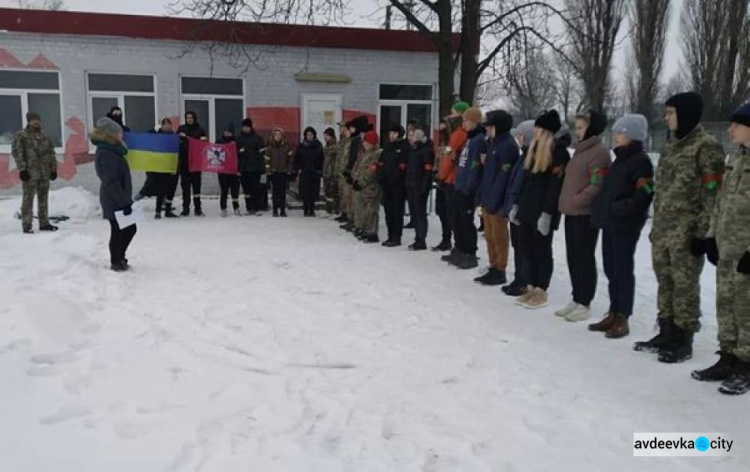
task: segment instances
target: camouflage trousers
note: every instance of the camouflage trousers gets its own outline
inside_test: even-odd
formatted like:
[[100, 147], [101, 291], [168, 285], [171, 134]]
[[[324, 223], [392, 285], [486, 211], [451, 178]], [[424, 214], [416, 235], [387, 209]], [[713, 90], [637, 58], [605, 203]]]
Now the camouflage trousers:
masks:
[[345, 178], [342, 178], [339, 183], [341, 209], [347, 216], [348, 221], [354, 224], [355, 220], [354, 195], [354, 191], [351, 185], [347, 183]]
[[722, 259], [718, 264], [717, 276], [716, 312], [717, 316], [719, 345], [722, 352], [733, 354], [743, 361], [750, 362], [750, 276], [736, 272], [739, 257]]
[[327, 213], [331, 214], [340, 213], [341, 210], [340, 205], [339, 178], [335, 177], [326, 177], [324, 181], [325, 209]]
[[653, 266], [658, 283], [658, 309], [660, 318], [671, 319], [680, 328], [693, 332], [698, 332], [701, 326], [700, 321], [701, 312], [700, 307], [700, 278], [706, 258], [693, 256], [690, 251], [690, 238], [685, 237], [684, 233], [679, 235], [656, 238], [652, 238], [652, 256]]
[[355, 204], [355, 221], [354, 226], [362, 231], [365, 235], [377, 235], [379, 228], [379, 215], [381, 195], [379, 186], [377, 186], [377, 190], [373, 190], [354, 192]]
[[38, 218], [40, 227], [49, 225], [48, 212], [48, 196], [50, 188], [50, 183], [46, 180], [30, 180], [22, 183], [22, 192], [23, 192], [21, 213], [22, 215], [22, 225], [23, 229], [31, 229], [33, 218], [33, 207], [34, 197], [37, 197]]

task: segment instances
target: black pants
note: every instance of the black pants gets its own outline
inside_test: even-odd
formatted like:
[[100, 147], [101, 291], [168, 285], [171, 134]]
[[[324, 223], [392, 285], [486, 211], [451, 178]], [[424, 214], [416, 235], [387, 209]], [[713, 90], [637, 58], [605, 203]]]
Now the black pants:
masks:
[[394, 185], [383, 185], [383, 203], [388, 234], [388, 241], [401, 241], [403, 233], [403, 221], [405, 209], [405, 188], [401, 185], [398, 184]]
[[524, 258], [528, 263], [527, 272], [527, 284], [546, 291], [549, 287], [554, 267], [552, 244], [553, 242], [553, 231], [547, 236], [543, 236], [537, 229], [537, 224], [532, 224], [522, 223], [520, 228], [519, 241], [521, 244], [521, 249], [524, 253]]
[[427, 203], [429, 193], [423, 192], [418, 188], [407, 188], [407, 198], [412, 212], [411, 219], [415, 228], [415, 241], [425, 241], [428, 232]]
[[440, 220], [442, 232], [442, 241], [451, 242], [452, 232], [449, 215], [448, 200], [447, 190], [441, 188], [437, 188], [436, 191], [435, 210]]
[[289, 179], [288, 174], [284, 173], [272, 173], [270, 176], [270, 182], [272, 190], [272, 202], [274, 210], [286, 210], [286, 198]]
[[245, 198], [246, 208], [248, 212], [257, 212], [263, 210], [262, 200], [263, 196], [261, 190], [261, 182], [260, 184], [262, 173], [260, 172], [243, 172], [240, 178]]
[[111, 264], [115, 264], [119, 263], [125, 259], [126, 252], [137, 230], [136, 225], [132, 225], [124, 229], [120, 229], [116, 219], [110, 219], [111, 233], [109, 244], [110, 256]]
[[173, 207], [173, 201], [177, 190], [178, 184], [180, 178], [180, 174], [179, 173], [171, 175], [167, 184], [167, 191], [165, 195], [165, 203], [167, 211], [172, 211]]
[[474, 216], [475, 208], [473, 196], [468, 196], [457, 190], [453, 192], [456, 216], [455, 217], [454, 235], [456, 242], [456, 246], [463, 254], [476, 255], [477, 249], [477, 240], [478, 238], [477, 229], [474, 223]]
[[190, 207], [191, 191], [192, 188], [192, 198], [196, 210], [201, 210], [201, 197], [202, 173], [198, 172], [189, 172], [180, 174], [180, 181], [183, 199], [183, 210], [189, 210]]
[[171, 207], [171, 198], [168, 198], [169, 193], [173, 192], [172, 187], [176, 185], [175, 176], [170, 174], [151, 172], [146, 172], [147, 177], [145, 182], [139, 193], [143, 197], [156, 197], [156, 213], [160, 214], [164, 206], [165, 200], [168, 201], [168, 206]]
[[565, 216], [565, 232], [567, 261], [572, 288], [573, 301], [588, 308], [594, 298], [597, 284], [597, 270], [595, 253], [599, 234], [599, 230], [592, 227], [590, 215], [582, 216]]
[[510, 226], [510, 237], [514, 252], [514, 258], [515, 272], [514, 276], [516, 284], [525, 287], [528, 283], [528, 270], [529, 263], [527, 259], [527, 254], [522, 250], [521, 233], [522, 232], [521, 227], [511, 223]]
[[460, 214], [458, 202], [458, 198], [456, 194], [455, 187], [452, 185], [447, 185], [444, 189], [447, 214], [449, 225], [453, 233], [454, 240], [456, 241], [455, 245], [458, 246], [457, 240], [458, 238], [457, 233], [457, 229]]
[[299, 189], [300, 197], [303, 203], [305, 214], [314, 212], [315, 205], [320, 193], [320, 178], [318, 174], [313, 172], [304, 172], [300, 174], [299, 181]]
[[640, 233], [619, 233], [607, 231], [603, 231], [602, 249], [604, 270], [609, 281], [610, 313], [618, 313], [628, 316], [632, 316], [635, 291], [634, 257]]
[[239, 194], [240, 180], [238, 176], [234, 174], [218, 174], [218, 178], [221, 192], [220, 195], [220, 206], [221, 210], [227, 210], [227, 199], [231, 191], [231, 193], [233, 210], [239, 210]]

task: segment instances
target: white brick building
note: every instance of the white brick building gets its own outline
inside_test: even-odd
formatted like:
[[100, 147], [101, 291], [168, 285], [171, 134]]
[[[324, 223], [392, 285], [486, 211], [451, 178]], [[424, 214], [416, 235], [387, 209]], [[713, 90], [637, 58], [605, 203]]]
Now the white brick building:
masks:
[[[213, 139], [229, 121], [238, 124], [246, 115], [254, 119], [257, 130], [265, 135], [275, 126], [282, 126], [293, 141], [298, 139], [301, 129], [312, 124], [320, 134], [327, 125], [366, 113], [381, 131], [395, 120], [403, 124], [413, 118], [432, 127], [437, 123], [437, 86], [438, 58], [431, 43], [417, 32], [343, 28], [245, 24], [237, 26], [242, 44], [254, 55], [263, 54], [258, 64], [245, 69], [231, 67], [226, 57], [211, 57], [201, 46], [184, 55], [190, 45], [206, 45], [226, 38], [227, 25], [187, 19], [0, 9], [0, 194], [19, 194], [18, 175], [9, 153], [12, 135], [23, 126], [25, 113], [30, 110], [40, 112], [46, 132], [56, 141], [60, 178], [56, 185], [79, 185], [96, 192], [99, 184], [93, 173], [87, 130], [115, 104], [124, 109], [126, 124], [136, 131], [146, 131], [164, 117], [179, 119], [187, 109], [194, 110]], [[214, 179], [206, 179], [207, 194], [214, 188]], [[196, 36], [206, 41], [197, 44]]]

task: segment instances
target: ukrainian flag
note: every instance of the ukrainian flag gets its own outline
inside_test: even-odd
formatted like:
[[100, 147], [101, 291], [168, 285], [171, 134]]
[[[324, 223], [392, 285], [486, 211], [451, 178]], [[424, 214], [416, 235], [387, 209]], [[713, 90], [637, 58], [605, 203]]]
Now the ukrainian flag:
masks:
[[179, 135], [175, 134], [157, 133], [124, 133], [124, 139], [128, 148], [127, 160], [128, 160], [131, 170], [151, 172], [175, 174], [177, 172], [179, 155]]

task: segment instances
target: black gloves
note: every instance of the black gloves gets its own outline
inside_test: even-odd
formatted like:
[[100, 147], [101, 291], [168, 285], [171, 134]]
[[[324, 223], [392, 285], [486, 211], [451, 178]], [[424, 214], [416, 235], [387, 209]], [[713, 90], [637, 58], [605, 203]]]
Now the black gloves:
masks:
[[127, 216], [132, 214], [132, 207], [131, 205], [127, 205], [127, 206], [123, 208], [123, 214]]
[[346, 182], [351, 185], [355, 184], [354, 183], [354, 181], [351, 175], [352, 174], [350, 174], [346, 176]]
[[342, 176], [348, 179], [351, 175], [351, 171], [347, 170], [346, 170], [342, 172]]
[[697, 257], [702, 256], [706, 254], [706, 240], [704, 239], [693, 238], [691, 241], [690, 250], [691, 254]]
[[25, 182], [30, 180], [31, 177], [29, 172], [25, 170], [21, 170], [19, 175], [20, 179]]
[[52, 171], [50, 175], [50, 179], [51, 181], [55, 181], [56, 180], [58, 176], [56, 171]]
[[354, 190], [357, 191], [361, 191], [363, 188], [358, 181], [354, 181], [352, 185]]
[[744, 275], [750, 275], [750, 252], [746, 252], [740, 260], [737, 266], [737, 272]]
[[719, 252], [716, 240], [715, 238], [709, 238], [705, 240], [705, 253], [707, 258], [709, 262], [715, 266], [718, 264], [719, 258]]

